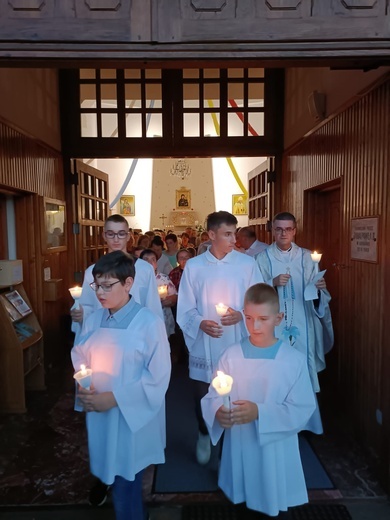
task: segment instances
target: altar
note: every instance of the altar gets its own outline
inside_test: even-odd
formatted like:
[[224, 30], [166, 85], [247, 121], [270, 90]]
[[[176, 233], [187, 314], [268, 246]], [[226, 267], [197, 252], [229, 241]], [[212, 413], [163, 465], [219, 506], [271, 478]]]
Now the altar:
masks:
[[197, 212], [192, 210], [174, 210], [170, 212], [168, 219], [168, 224], [167, 228], [172, 228], [180, 230], [184, 230], [187, 227], [191, 227], [193, 228], [197, 226], [199, 222], [199, 217]]

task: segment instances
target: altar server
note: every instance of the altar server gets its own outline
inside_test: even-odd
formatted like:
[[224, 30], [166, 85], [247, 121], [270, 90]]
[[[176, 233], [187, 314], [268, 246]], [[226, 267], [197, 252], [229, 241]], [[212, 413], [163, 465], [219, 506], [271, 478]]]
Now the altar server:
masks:
[[148, 465], [164, 463], [165, 431], [165, 394], [168, 387], [171, 369], [169, 347], [163, 321], [148, 309], [140, 305], [130, 295], [135, 273], [133, 259], [125, 252], [115, 251], [100, 258], [93, 268], [94, 281], [91, 285], [97, 296], [102, 307], [87, 318], [81, 336], [71, 352], [74, 369], [79, 372], [82, 363], [92, 370], [92, 385], [89, 390], [78, 386], [78, 401], [87, 413], [88, 444], [91, 472], [105, 484], [112, 487], [112, 497], [117, 520], [143, 520], [142, 487], [142, 472]]
[[229, 406], [224, 405], [223, 397], [218, 394], [218, 385], [210, 385], [209, 392], [202, 400], [202, 410], [213, 444], [217, 443], [223, 432], [225, 433], [219, 475], [219, 486], [230, 500], [235, 504], [245, 503], [249, 509], [275, 516], [291, 507], [306, 503], [308, 499], [298, 444], [298, 434], [315, 409], [315, 399], [307, 367], [305, 356], [274, 335], [274, 330], [283, 319], [283, 313], [279, 311], [278, 295], [268, 284], [256, 284], [246, 291], [244, 310], [245, 320], [250, 336], [228, 347], [221, 357], [217, 368], [233, 378]]
[[[131, 289], [131, 293], [135, 300], [143, 306], [147, 307], [163, 319], [161, 304], [158, 294], [156, 281], [152, 267], [148, 263], [143, 260], [138, 259], [135, 263], [135, 268], [136, 276]], [[72, 331], [76, 334], [76, 339], [81, 332], [83, 321], [95, 310], [101, 308], [99, 301], [96, 297], [95, 293], [91, 290], [90, 285], [93, 280], [92, 272], [94, 265], [91, 265], [85, 270], [82, 288], [82, 294], [79, 300], [80, 309], [76, 309], [72, 308], [71, 312], [72, 322]], [[108, 248], [108, 253], [119, 250], [126, 253], [129, 240], [131, 239], [131, 234], [127, 220], [121, 215], [115, 214], [107, 218], [104, 225], [103, 236]]]
[[[263, 281], [261, 274], [253, 258], [234, 251], [237, 220], [235, 216], [225, 211], [210, 213], [207, 218], [207, 229], [211, 243], [210, 248], [204, 253], [188, 261], [182, 275], [178, 296], [177, 321], [184, 335], [185, 342], [189, 352], [189, 373], [193, 383], [195, 406], [199, 429], [196, 451], [197, 460], [201, 464], [205, 464], [210, 460], [211, 449], [209, 436], [201, 414], [200, 400], [206, 393], [213, 373], [220, 356], [228, 345], [248, 335], [242, 313], [245, 290], [255, 283]], [[219, 317], [216, 306], [221, 303], [226, 306], [225, 314]]]

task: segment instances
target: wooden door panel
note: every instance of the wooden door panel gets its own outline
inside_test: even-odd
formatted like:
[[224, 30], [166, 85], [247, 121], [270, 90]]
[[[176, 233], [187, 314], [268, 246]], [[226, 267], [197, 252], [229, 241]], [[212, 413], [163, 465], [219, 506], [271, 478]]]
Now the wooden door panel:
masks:
[[105, 252], [105, 246], [102, 234], [104, 223], [109, 214], [108, 197], [108, 175], [105, 173], [79, 160], [75, 160], [74, 166], [78, 181], [75, 185], [74, 197], [76, 202], [78, 231], [76, 238], [76, 255], [80, 278], [85, 269], [99, 258]]

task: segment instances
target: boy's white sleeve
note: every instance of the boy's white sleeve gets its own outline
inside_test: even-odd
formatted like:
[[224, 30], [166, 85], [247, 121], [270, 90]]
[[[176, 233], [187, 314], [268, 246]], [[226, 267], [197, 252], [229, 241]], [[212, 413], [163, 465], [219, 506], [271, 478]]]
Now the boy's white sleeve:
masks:
[[92, 289], [89, 284], [93, 282], [93, 278], [92, 274], [93, 264], [85, 270], [84, 277], [82, 287], [82, 292], [81, 296], [78, 301], [82, 307], [83, 311], [83, 322], [81, 323], [72, 321], [71, 329], [75, 334], [75, 343], [77, 343], [82, 333], [83, 325], [90, 314], [101, 307], [95, 293]]
[[281, 403], [272, 402], [256, 403], [258, 407], [258, 420], [257, 420], [259, 444], [262, 445], [277, 441], [297, 433], [301, 431], [312, 415], [316, 407], [316, 401], [305, 360], [302, 360], [295, 382], [291, 387], [285, 400]]
[[164, 323], [160, 318], [154, 316], [153, 322], [146, 320], [145, 327], [147, 330], [145, 340], [145, 349], [144, 353], [146, 362], [138, 380], [133, 380], [112, 390], [119, 408], [132, 432], [138, 431], [152, 420], [164, 404], [166, 392], [169, 384], [171, 369], [170, 350]]
[[197, 307], [197, 300], [195, 296], [191, 281], [191, 271], [187, 265], [183, 272], [180, 283], [179, 289], [177, 309], [177, 321], [185, 336], [185, 344], [190, 352], [198, 336], [200, 325], [203, 319], [203, 318], [199, 313]]

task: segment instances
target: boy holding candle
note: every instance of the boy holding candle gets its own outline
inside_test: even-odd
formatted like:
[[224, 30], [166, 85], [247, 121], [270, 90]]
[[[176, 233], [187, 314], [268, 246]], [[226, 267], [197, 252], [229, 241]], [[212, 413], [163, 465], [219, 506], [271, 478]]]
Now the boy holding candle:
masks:
[[202, 399], [202, 410], [213, 444], [217, 443], [223, 432], [225, 432], [219, 477], [219, 486], [234, 504], [246, 503], [247, 508], [272, 516], [276, 516], [290, 507], [306, 503], [308, 499], [298, 444], [298, 434], [315, 409], [315, 399], [309, 375], [305, 356], [274, 335], [275, 328], [283, 320], [283, 313], [279, 311], [278, 295], [273, 288], [266, 284], [260, 283], [249, 288], [245, 294], [244, 311], [245, 320], [250, 336], [230, 346], [222, 355], [217, 368], [233, 379], [230, 397], [230, 409], [223, 405], [223, 385], [214, 380], [207, 395]]
[[135, 272], [133, 260], [127, 253], [116, 251], [99, 258], [92, 271], [94, 281], [91, 285], [102, 307], [87, 318], [82, 335], [72, 349], [72, 362], [77, 372], [83, 364], [92, 370], [92, 385], [90, 390], [78, 386], [78, 398], [87, 414], [87, 425], [91, 472], [104, 483], [111, 486], [116, 520], [144, 520], [142, 498], [142, 472], [148, 465], [164, 463], [165, 431], [165, 395], [169, 382], [171, 365], [169, 347], [163, 321], [147, 308], [140, 306], [130, 294]]
[[[284, 317], [276, 330], [277, 337], [283, 337], [297, 350], [301, 352], [306, 356], [310, 376], [315, 393], [320, 391], [318, 373], [325, 368], [325, 355], [333, 346], [333, 331], [329, 303], [331, 299], [324, 278], [319, 279], [316, 283], [315, 299], [306, 299], [305, 290], [318, 272], [318, 262], [314, 262], [311, 255], [311, 251], [297, 246], [294, 241], [296, 233], [296, 219], [291, 213], [283, 212], [273, 216], [273, 228], [274, 243], [256, 257], [256, 261], [263, 276], [265, 282], [273, 286], [279, 295], [280, 309], [284, 313]], [[306, 428], [316, 433], [322, 433], [322, 424], [318, 408]]]
[[[196, 448], [196, 456], [199, 464], [205, 464], [209, 461], [211, 453], [210, 438], [201, 413], [200, 400], [206, 394], [219, 357], [229, 344], [238, 341], [247, 334], [242, 314], [244, 295], [247, 288], [263, 279], [254, 259], [234, 250], [237, 221], [235, 216], [225, 211], [210, 213], [207, 218], [207, 230], [212, 244], [205, 253], [187, 261], [180, 283], [177, 310], [177, 322], [182, 330], [189, 355], [189, 374], [193, 384], [195, 407], [199, 430]], [[222, 317], [218, 315], [216, 306], [221, 303], [228, 308]]]
[[[153, 270], [148, 263], [142, 260], [135, 261], [135, 271], [137, 275], [131, 288], [131, 293], [135, 300], [143, 306], [147, 307], [162, 318], [162, 311]], [[101, 307], [100, 303], [95, 294], [90, 287], [90, 283], [93, 282], [92, 270], [95, 265], [91, 265], [85, 270], [81, 296], [78, 301], [79, 309], [75, 306], [71, 309], [72, 329], [76, 336], [76, 341], [79, 334], [81, 334], [83, 322], [93, 312]], [[120, 251], [127, 252], [127, 248], [133, 239], [127, 220], [122, 215], [114, 214], [107, 218], [104, 225], [103, 236], [108, 248], [108, 253], [115, 251]]]

